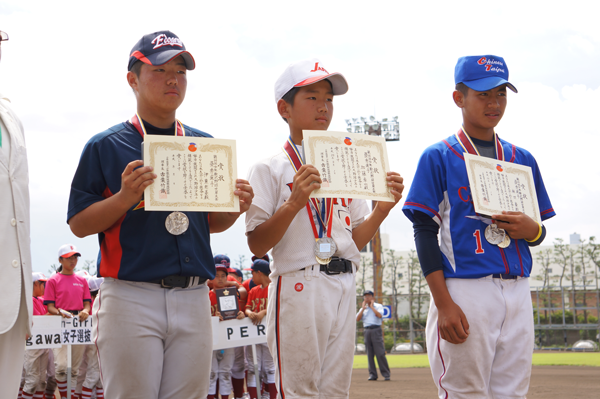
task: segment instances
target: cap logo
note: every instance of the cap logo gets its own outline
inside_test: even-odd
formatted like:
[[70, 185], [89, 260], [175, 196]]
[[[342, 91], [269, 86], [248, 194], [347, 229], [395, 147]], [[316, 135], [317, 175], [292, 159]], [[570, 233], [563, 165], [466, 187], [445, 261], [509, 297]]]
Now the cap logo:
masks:
[[330, 74], [329, 73], [325, 68], [321, 67], [320, 67], [318, 62], [316, 62], [313, 70], [309, 71], [312, 73], [313, 72], [322, 71], [326, 73], [326, 74]]
[[476, 62], [480, 65], [484, 65], [485, 67], [486, 72], [489, 71], [503, 73], [505, 73], [505, 69], [504, 69], [500, 67], [504, 67], [504, 65], [501, 61], [489, 59], [489, 61], [486, 57], [482, 57]]
[[74, 250], [73, 246], [70, 246], [70, 249], [73, 250]]
[[166, 34], [161, 34], [154, 38], [151, 42], [151, 44], [154, 44], [153, 50], [167, 45], [174, 46], [183, 47], [183, 43], [182, 42], [179, 38], [173, 37], [167, 37]]

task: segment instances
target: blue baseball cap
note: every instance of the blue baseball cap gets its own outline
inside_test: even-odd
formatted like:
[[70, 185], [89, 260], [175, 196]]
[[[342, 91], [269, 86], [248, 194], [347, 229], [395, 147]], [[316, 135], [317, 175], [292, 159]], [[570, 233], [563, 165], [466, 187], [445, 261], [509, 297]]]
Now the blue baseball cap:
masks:
[[256, 259], [253, 263], [251, 269], [255, 271], [259, 271], [266, 275], [268, 275], [271, 273], [269, 264], [270, 263], [263, 259]]
[[191, 70], [195, 69], [195, 62], [191, 54], [186, 50], [184, 45], [177, 35], [167, 30], [151, 33], [143, 36], [135, 45], [132, 49], [130, 54], [128, 66], [128, 72], [138, 60], [150, 65], [156, 66], [166, 64], [174, 58], [180, 55], [183, 57], [187, 70]]
[[503, 58], [492, 55], [485, 55], [481, 56], [467, 56], [459, 58], [455, 68], [455, 84], [462, 83], [468, 87], [476, 91], [487, 91], [504, 84], [514, 92], [517, 93], [517, 89], [508, 81], [509, 75], [509, 71]]
[[227, 255], [219, 254], [215, 256], [214, 257], [214, 263], [216, 264], [223, 265], [228, 268], [230, 267], [230, 259]]
[[371, 295], [375, 296], [374, 295], [373, 291], [369, 290], [365, 290], [367, 291], [364, 291], [363, 296], [367, 295]]

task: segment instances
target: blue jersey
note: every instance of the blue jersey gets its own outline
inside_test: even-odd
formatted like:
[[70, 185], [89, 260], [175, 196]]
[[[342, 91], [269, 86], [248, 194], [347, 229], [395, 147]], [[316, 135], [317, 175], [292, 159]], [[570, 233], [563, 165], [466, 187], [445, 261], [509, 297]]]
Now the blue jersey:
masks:
[[[476, 214], [471, 198], [468, 178], [464, 158], [465, 149], [456, 135], [450, 137], [426, 149], [420, 159], [415, 176], [403, 208], [405, 215], [413, 222], [413, 211], [420, 211], [432, 217], [440, 226], [440, 248], [442, 253], [444, 274], [448, 278], [478, 278], [493, 274], [508, 274], [529, 277], [532, 265], [532, 259], [528, 244], [524, 239], [512, 240], [509, 246], [504, 249], [486, 242], [484, 235], [487, 224], [480, 220], [466, 218]], [[542, 221], [555, 215], [543, 182], [538, 166], [533, 156], [527, 151], [498, 138], [497, 150], [504, 153], [504, 160], [531, 167]]]
[[[213, 279], [216, 274], [210, 244], [208, 213], [202, 212], [185, 212], [189, 220], [189, 229], [181, 235], [172, 235], [166, 230], [165, 221], [170, 212], [158, 211], [145, 212], [143, 198], [141, 202], [130, 209], [111, 227], [98, 235], [100, 247], [98, 275], [132, 281], [150, 281], [171, 275], [194, 276]], [[92, 137], [85, 146], [71, 186], [67, 220], [93, 204], [108, 198], [119, 191], [121, 187], [121, 176], [128, 163], [142, 159], [141, 148], [143, 137], [130, 122], [124, 122]], [[204, 137], [212, 136], [184, 125], [185, 136]]]

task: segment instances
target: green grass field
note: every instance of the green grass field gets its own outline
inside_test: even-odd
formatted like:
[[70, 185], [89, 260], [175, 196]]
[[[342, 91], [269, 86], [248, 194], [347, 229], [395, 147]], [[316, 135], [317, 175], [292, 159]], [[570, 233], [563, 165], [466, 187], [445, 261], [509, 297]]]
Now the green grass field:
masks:
[[[600, 353], [576, 353], [569, 352], [565, 353], [533, 353], [533, 365], [555, 365], [578, 366], [591, 366], [600, 367]], [[413, 355], [387, 355], [387, 357], [390, 368], [418, 368], [429, 367], [428, 359], [426, 354], [417, 354]], [[355, 355], [353, 368], [360, 369], [366, 369], [368, 366], [366, 355]]]

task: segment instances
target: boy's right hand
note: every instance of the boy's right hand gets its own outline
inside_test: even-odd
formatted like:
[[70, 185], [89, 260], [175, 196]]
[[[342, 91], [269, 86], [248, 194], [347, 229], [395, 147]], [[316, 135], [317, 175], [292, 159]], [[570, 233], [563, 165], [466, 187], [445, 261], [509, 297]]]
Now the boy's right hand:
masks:
[[322, 182], [319, 171], [312, 165], [306, 165], [302, 166], [295, 175], [293, 180], [292, 193], [286, 202], [293, 207], [296, 211], [300, 211], [306, 204], [312, 191], [320, 188]]
[[150, 166], [143, 166], [143, 160], [137, 160], [129, 163], [122, 174], [121, 190], [117, 193], [122, 197], [125, 202], [131, 206], [136, 205], [141, 199], [146, 187], [153, 183], [158, 176], [152, 172], [153, 168]]
[[453, 344], [460, 344], [465, 342], [469, 335], [469, 324], [465, 315], [461, 308], [456, 303], [452, 302], [441, 307], [437, 306], [438, 312], [438, 326], [441, 338]]

